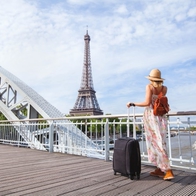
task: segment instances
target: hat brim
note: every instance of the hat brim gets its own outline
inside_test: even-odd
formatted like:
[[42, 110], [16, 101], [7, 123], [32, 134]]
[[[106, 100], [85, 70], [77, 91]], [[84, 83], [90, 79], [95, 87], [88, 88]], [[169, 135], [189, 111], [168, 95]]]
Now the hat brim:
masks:
[[145, 77], [148, 79], [154, 81], [162, 81], [166, 79], [160, 78], [156, 78], [148, 76]]

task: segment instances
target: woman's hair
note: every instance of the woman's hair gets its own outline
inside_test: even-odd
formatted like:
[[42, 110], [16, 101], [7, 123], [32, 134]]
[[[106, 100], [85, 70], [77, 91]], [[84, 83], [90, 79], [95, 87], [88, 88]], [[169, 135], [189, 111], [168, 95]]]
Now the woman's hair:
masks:
[[151, 84], [156, 88], [157, 87], [159, 87], [163, 85], [163, 81], [156, 81], [150, 80]]

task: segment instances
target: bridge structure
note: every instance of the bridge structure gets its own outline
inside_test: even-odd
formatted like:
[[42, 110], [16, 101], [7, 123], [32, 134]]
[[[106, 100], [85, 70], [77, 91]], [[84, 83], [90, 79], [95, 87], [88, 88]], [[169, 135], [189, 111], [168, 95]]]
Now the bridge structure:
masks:
[[[70, 141], [70, 136], [73, 140], [73, 138], [80, 138], [80, 144], [73, 143], [76, 139], [71, 142], [72, 146], [80, 145], [81, 147], [85, 145], [89, 146], [89, 148], [93, 148], [94, 144], [90, 138], [89, 138], [69, 120], [63, 119], [64, 115], [56, 108], [52, 105], [35, 91], [14, 75], [2, 67], [0, 65], [0, 112], [6, 117], [9, 122], [14, 124], [14, 131], [17, 131], [20, 136], [24, 142], [26, 142], [29, 146], [31, 148], [42, 150], [47, 150], [46, 146], [41, 143], [38, 137], [43, 137], [44, 132], [44, 137], [43, 139], [47, 140], [48, 138], [52, 138], [48, 141], [43, 142], [46, 143], [57, 143], [63, 145], [67, 145], [68, 141]], [[47, 124], [43, 127], [39, 125], [38, 121], [43, 118], [43, 119], [60, 118], [62, 119], [56, 128], [53, 121], [48, 120]], [[37, 119], [36, 121], [32, 121], [35, 125], [30, 124], [32, 125], [27, 128], [27, 123], [31, 123], [32, 119]], [[54, 134], [54, 137], [47, 136], [50, 134]], [[51, 147], [50, 151], [54, 151]], [[51, 133], [51, 129], [54, 131]], [[54, 142], [55, 137], [56, 139]]]
[[40, 116], [44, 118], [64, 117], [63, 116], [61, 112], [48, 102], [41, 96], [38, 93], [28, 86], [18, 78], [6, 70], [4, 68], [0, 67], [0, 109], [1, 111], [8, 120], [12, 120], [29, 119], [37, 118]]

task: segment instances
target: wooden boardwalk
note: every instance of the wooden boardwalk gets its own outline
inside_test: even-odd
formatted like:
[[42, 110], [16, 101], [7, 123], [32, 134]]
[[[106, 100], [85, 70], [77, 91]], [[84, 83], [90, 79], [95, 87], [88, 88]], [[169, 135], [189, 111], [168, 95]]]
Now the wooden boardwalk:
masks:
[[192, 173], [179, 170], [174, 170], [175, 178], [171, 181], [164, 181], [160, 178], [150, 176], [149, 172], [155, 168], [151, 166], [142, 165], [142, 172], [140, 180], [132, 180], [120, 175], [113, 175], [112, 162], [106, 162], [103, 160], [95, 159], [79, 156], [70, 155], [58, 153], [52, 153], [24, 148], [13, 147], [13, 146], [0, 145], [0, 196], [8, 195], [11, 196], [27, 195], [38, 196], [54, 196], [58, 195], [75, 196], [77, 195], [82, 196], [89, 196], [102, 195], [113, 196], [117, 195], [126, 196], [137, 195], [150, 196], [154, 195], [165, 196], [173, 195], [180, 196], [196, 196], [196, 173]]

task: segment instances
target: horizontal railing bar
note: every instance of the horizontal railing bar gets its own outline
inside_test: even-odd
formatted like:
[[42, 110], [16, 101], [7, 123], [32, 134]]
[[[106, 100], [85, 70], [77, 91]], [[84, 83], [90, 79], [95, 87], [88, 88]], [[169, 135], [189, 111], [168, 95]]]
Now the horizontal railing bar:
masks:
[[180, 166], [171, 164], [171, 166], [177, 168], [182, 169], [193, 170], [195, 173], [196, 169], [196, 168], [189, 167], [187, 166], [182, 166], [184, 167]]
[[[13, 120], [1, 120], [0, 122], [17, 122], [36, 121], [40, 121], [44, 120], [47, 121], [64, 120], [69, 120], [86, 119], [98, 119], [115, 118], [127, 118], [128, 116], [128, 114], [118, 114], [114, 115], [101, 115], [83, 116], [71, 116], [67, 117], [51, 118], [47, 118], [31, 119]], [[166, 115], [169, 117], [170, 116], [181, 116], [190, 115], [188, 116], [196, 115], [196, 111], [182, 111], [178, 112], [170, 112]], [[143, 113], [133, 114], [130, 113], [129, 116], [132, 117], [143, 117]]]
[[169, 112], [169, 116], [182, 116], [191, 115], [189, 116], [193, 115], [196, 115], [196, 111], [179, 111], [177, 112]]

